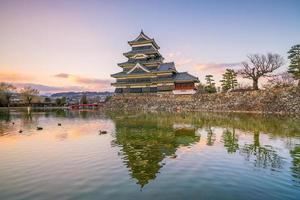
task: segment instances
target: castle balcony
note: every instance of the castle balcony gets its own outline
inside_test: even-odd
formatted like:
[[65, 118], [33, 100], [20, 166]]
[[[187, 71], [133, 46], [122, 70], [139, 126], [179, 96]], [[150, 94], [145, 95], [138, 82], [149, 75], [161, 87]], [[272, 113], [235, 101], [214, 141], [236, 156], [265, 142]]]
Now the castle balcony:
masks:
[[137, 54], [144, 54], [149, 55], [153, 54], [161, 56], [161, 55], [158, 50], [152, 48], [150, 49], [134, 50], [128, 51], [130, 52], [128, 52], [122, 54], [126, 57], [130, 57], [133, 56]]
[[134, 66], [137, 62], [144, 65], [151, 64], [156, 64], [158, 65], [162, 63], [164, 59], [163, 57], [154, 57], [156, 58], [144, 59], [130, 59], [127, 61], [122, 63], [118, 63], [118, 66], [122, 67], [125, 66]]
[[113, 82], [115, 83], [111, 83], [111, 85], [116, 87], [125, 86], [140, 86], [144, 85], [142, 86], [147, 86], [156, 85], [156, 83], [152, 82], [143, 82], [137, 83], [136, 81], [136, 83], [120, 82]]
[[143, 83], [150, 83], [156, 80], [152, 79], [148, 78], [149, 79], [120, 79], [116, 81], [116, 83], [121, 84], [128, 84]]

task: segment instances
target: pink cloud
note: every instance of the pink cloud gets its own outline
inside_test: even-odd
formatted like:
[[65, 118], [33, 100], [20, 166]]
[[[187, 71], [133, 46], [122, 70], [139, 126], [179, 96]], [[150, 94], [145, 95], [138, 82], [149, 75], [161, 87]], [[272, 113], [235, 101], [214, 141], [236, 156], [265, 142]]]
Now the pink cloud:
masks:
[[33, 88], [38, 89], [40, 92], [40, 94], [54, 93], [61, 92], [67, 92], [72, 91], [76, 92], [85, 91], [112, 91], [112, 89], [107, 87], [108, 88], [104, 87], [101, 88], [97, 87], [95, 88], [91, 87], [79, 86], [75, 85], [69, 86], [52, 86], [40, 84], [30, 83], [12, 83], [13, 85], [17, 87], [18, 91], [19, 90], [22, 88], [29, 86]]
[[[236, 62], [232, 62], [234, 63], [198, 63], [193, 65], [191, 69], [191, 71], [197, 74], [204, 84], [205, 80], [205, 76], [209, 74], [213, 75], [214, 77], [214, 79], [217, 85], [220, 85], [220, 82], [218, 82], [222, 79], [222, 75], [228, 67], [228, 69], [231, 69], [238, 70], [240, 66], [240, 63]], [[245, 82], [244, 79], [242, 79], [238, 78], [238, 80], [241, 84], [241, 82]]]
[[74, 78], [75, 82], [83, 84], [110, 84], [110, 81], [108, 80], [98, 79], [90, 78], [78, 77], [78, 76]]
[[233, 69], [237, 69], [240, 65], [241, 64], [237, 62], [235, 63], [199, 63], [194, 65], [194, 70], [197, 71], [202, 72], [204, 71], [214, 73], [222, 73], [228, 68]]
[[179, 66], [184, 66], [182, 67], [189, 65], [190, 65], [194, 62], [193, 61], [192, 59], [180, 59], [176, 61], [176, 65]]
[[29, 86], [39, 90], [41, 94], [50, 93], [62, 92], [73, 91], [112, 91], [113, 89], [111, 85], [110, 86], [111, 81], [109, 80], [91, 78], [83, 77], [65, 73], [61, 73], [54, 75], [55, 78], [66, 79], [68, 83], [64, 82], [63, 86], [61, 83], [59, 86], [48, 85], [40, 81], [44, 81], [41, 79], [38, 84], [34, 76], [24, 74], [9, 72], [0, 72], [0, 82], [6, 82], [10, 83], [14, 85], [19, 89], [24, 88], [22, 87]]
[[96, 91], [103, 90], [111, 90], [111, 84], [110, 86], [111, 80], [92, 78], [84, 77], [76, 75], [64, 73], [60, 73], [55, 75], [54, 76], [54, 77], [59, 78], [67, 79], [74, 83], [75, 84], [80, 84], [80, 86], [88, 89], [89, 90], [98, 90]]
[[[218, 63], [214, 62], [199, 62], [197, 59], [188, 57], [181, 52], [179, 50], [178, 52], [174, 52], [168, 53], [166, 57], [166, 61], [174, 61], [178, 71], [187, 71], [194, 75], [199, 77], [202, 82], [205, 82], [204, 77], [209, 74], [213, 75], [217, 83], [219, 83], [219, 81], [222, 77], [222, 75], [225, 71], [228, 68], [236, 70], [240, 68], [240, 62], [234, 62], [230, 63], [222, 62]], [[240, 80], [243, 81], [245, 80]]]
[[85, 88], [78, 86], [64, 86], [60, 87], [54, 86], [50, 86], [41, 84], [29, 83], [12, 83], [13, 85], [17, 87], [17, 89], [22, 89], [20, 88], [28, 87], [28, 86], [36, 89], [40, 91], [41, 94], [48, 93], [62, 92], [71, 91], [84, 91], [85, 89]]
[[171, 52], [167, 54], [166, 58], [169, 59], [171, 59], [174, 58], [172, 59], [180, 57], [182, 54], [182, 52], [178, 51], [176, 52]]
[[166, 62], [172, 62], [174, 61], [176, 65], [177, 66], [182, 67], [182, 66], [184, 67], [188, 65], [192, 65], [194, 62], [194, 60], [190, 58], [185, 58], [187, 57], [183, 56], [182, 52], [178, 51], [179, 52], [172, 52], [167, 54], [166, 58]]
[[197, 59], [190, 58], [184, 55], [180, 51], [178, 52], [172, 52], [167, 54], [166, 59], [168, 61], [174, 61], [178, 69], [183, 68], [180, 70], [187, 70], [195, 73], [199, 73], [203, 74], [204, 73], [219, 74], [224, 72], [226, 68], [236, 69], [240, 64], [239, 62], [227, 63], [217, 63], [213, 62], [207, 63], [202, 63], [196, 60]]

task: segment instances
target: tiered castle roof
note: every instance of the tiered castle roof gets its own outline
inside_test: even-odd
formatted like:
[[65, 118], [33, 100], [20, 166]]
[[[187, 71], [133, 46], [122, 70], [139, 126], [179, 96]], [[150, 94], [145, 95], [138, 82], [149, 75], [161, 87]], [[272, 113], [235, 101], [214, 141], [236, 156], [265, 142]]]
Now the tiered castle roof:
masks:
[[[138, 37], [134, 40], [128, 42], [132, 49], [128, 52], [122, 54], [129, 59], [126, 62], [118, 63], [118, 66], [122, 67], [124, 71], [110, 75], [115, 78], [119, 78], [130, 77], [140, 75], [153, 75], [157, 76], [157, 75], [169, 73], [171, 76], [166, 79], [171, 80], [172, 78], [173, 82], [181, 82], [188, 81], [199, 82], [198, 78], [191, 75], [186, 72], [177, 72], [174, 62], [170, 62], [166, 63], [163, 62], [164, 58], [159, 51], [160, 47], [157, 44], [154, 39], [146, 36], [142, 30]], [[156, 80], [162, 80], [165, 78], [161, 77]]]
[[152, 39], [148, 37], [148, 36], [144, 34], [143, 30], [141, 30], [141, 32], [138, 37], [134, 40], [132, 41], [128, 41], [128, 44], [131, 46], [135, 45], [146, 44], [150, 42], [156, 49], [160, 49], [160, 48], [157, 44], [153, 38]]

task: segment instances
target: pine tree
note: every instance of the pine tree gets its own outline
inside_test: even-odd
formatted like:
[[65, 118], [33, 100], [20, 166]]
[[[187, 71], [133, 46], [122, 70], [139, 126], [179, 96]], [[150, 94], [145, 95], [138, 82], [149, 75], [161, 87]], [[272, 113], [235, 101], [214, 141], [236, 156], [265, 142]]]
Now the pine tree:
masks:
[[223, 83], [221, 84], [222, 88], [223, 91], [227, 91], [231, 89], [234, 89], [238, 84], [236, 77], [237, 77], [237, 72], [233, 71], [235, 70], [230, 69], [226, 69], [225, 73], [223, 75], [223, 79], [219, 82]]
[[300, 88], [300, 44], [290, 47], [292, 48], [288, 51], [289, 57], [288, 55], [288, 59], [290, 59], [290, 63], [289, 67], [288, 72], [292, 74], [295, 79], [298, 80], [298, 85]]
[[206, 81], [205, 91], [209, 93], [215, 93], [217, 91], [215, 85], [213, 78], [213, 75], [206, 75], [205, 79]]

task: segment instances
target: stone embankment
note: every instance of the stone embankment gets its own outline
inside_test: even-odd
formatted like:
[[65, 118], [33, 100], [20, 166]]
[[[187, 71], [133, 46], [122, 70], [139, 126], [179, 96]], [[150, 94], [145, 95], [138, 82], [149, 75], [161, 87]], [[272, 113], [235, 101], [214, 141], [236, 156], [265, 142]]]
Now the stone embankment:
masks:
[[202, 111], [225, 112], [245, 112], [268, 113], [274, 113], [293, 114], [300, 115], [300, 89], [291, 87], [289, 88], [283, 88], [267, 90], [251, 91], [210, 94], [180, 95], [176, 95], [168, 93], [146, 94], [119, 94], [112, 97], [106, 104], [106, 109], [111, 110], [141, 110], [172, 111]]

